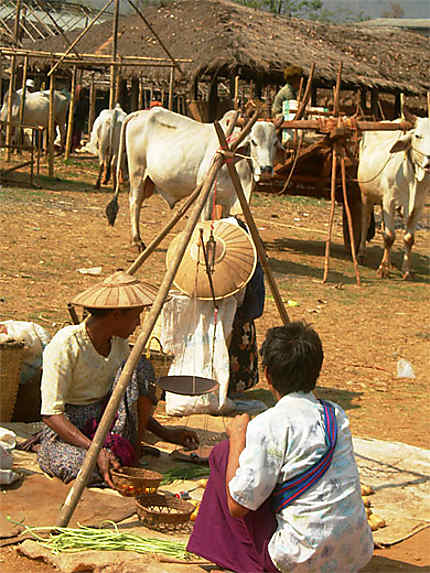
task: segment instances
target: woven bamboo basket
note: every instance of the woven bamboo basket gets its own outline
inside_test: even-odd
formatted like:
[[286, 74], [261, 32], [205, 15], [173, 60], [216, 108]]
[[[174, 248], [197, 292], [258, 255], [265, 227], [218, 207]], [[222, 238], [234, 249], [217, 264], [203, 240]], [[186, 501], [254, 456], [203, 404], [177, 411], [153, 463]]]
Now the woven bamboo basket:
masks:
[[117, 470], [112, 470], [111, 473], [112, 480], [116, 490], [122, 495], [128, 497], [139, 497], [148, 492], [155, 493], [162, 480], [163, 476], [157, 472], [137, 467], [129, 467], [125, 466]]
[[140, 497], [136, 501], [138, 515], [146, 527], [156, 529], [173, 530], [182, 527], [189, 522], [191, 515], [195, 508], [192, 504], [171, 495], [152, 494]]
[[10, 422], [12, 418], [15, 406], [19, 385], [21, 368], [24, 354], [26, 349], [24, 343], [15, 341], [8, 341], [0, 344], [0, 422]]
[[[162, 347], [160, 340], [156, 337], [152, 336], [146, 349], [145, 354], [146, 358], [151, 361], [154, 369], [156, 380], [164, 376], [167, 376], [170, 368], [171, 363], [173, 362], [174, 356], [173, 354], [165, 352]], [[157, 343], [159, 347], [158, 349], [150, 348], [154, 340]]]

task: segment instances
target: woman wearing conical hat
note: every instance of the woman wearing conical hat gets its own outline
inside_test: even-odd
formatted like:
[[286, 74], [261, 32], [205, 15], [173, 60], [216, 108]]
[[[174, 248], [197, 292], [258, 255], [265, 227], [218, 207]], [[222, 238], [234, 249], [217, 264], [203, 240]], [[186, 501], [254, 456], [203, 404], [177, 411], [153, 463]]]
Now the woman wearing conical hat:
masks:
[[[143, 309], [151, 305], [156, 295], [157, 289], [126, 273], [119, 271], [75, 297], [71, 303], [85, 307], [90, 316], [78, 325], [67, 326], [59, 331], [45, 349], [43, 357], [43, 370], [41, 388], [42, 399], [41, 416], [45, 424], [38, 453], [38, 461], [41, 468], [50, 475], [59, 477], [66, 483], [76, 478], [113, 388], [130, 353], [128, 338], [140, 323], [140, 315]], [[150, 361], [141, 357], [122, 398], [115, 418], [97, 459], [97, 467], [89, 483], [104, 481], [113, 488], [109, 470], [124, 465], [134, 465], [139, 455], [139, 446], [147, 429], [158, 435], [161, 439], [193, 448], [199, 444], [196, 434], [188, 430], [163, 427], [151, 416], [157, 401], [154, 372]]]

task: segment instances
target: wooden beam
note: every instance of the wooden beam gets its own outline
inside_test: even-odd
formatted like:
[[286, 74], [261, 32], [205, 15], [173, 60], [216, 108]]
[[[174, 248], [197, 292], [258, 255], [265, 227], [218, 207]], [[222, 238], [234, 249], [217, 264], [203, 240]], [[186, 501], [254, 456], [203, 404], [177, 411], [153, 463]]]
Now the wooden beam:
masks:
[[182, 77], [185, 76], [181, 68], [177, 62], [154, 29], [153, 29], [151, 25], [139, 9], [133, 2], [132, 0], [128, 0], [128, 2], [135, 10], [139, 16], [144, 22], [158, 41], [160, 45], [170, 59], [174, 65], [178, 70]]
[[88, 25], [71, 44], [64, 54], [54, 65], [50, 70], [47, 75], [50, 77], [68, 54], [72, 51], [74, 47], [88, 32], [96, 22], [100, 16], [104, 13], [111, 4], [113, 0], [107, 0], [106, 4], [103, 7], [91, 21]]

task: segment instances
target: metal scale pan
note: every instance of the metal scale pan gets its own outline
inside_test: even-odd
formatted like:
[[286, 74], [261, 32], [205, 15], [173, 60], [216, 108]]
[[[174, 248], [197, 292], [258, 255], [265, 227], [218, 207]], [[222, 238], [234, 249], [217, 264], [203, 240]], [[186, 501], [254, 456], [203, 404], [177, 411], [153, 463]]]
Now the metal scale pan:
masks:
[[174, 375], [170, 376], [164, 376], [159, 378], [156, 383], [164, 390], [172, 393], [191, 396], [196, 395], [202, 395], [210, 392], [214, 390], [218, 387], [218, 383], [212, 379], [197, 376], [187, 375]]

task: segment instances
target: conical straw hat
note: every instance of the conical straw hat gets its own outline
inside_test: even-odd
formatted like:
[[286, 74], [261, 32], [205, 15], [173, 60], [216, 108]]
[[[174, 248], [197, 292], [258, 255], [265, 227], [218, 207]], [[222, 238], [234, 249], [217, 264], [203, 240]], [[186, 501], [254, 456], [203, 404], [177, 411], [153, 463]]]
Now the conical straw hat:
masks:
[[[253, 275], [257, 262], [257, 258], [255, 246], [247, 232], [237, 225], [220, 220], [221, 221], [209, 221], [198, 223], [193, 233], [175, 277], [174, 284], [180, 291], [191, 297], [195, 296], [199, 299], [206, 300], [212, 300], [212, 296], [209, 279], [207, 275], [203, 250], [201, 246], [200, 229], [203, 229], [203, 240], [207, 251], [206, 245], [211, 234], [211, 228], [213, 224], [213, 236], [215, 240], [215, 250], [214, 271], [211, 275], [216, 299], [221, 299], [232, 295], [244, 287]], [[166, 260], [167, 267], [169, 268], [173, 257], [183, 237], [183, 233], [179, 233], [172, 241], [168, 249]]]
[[133, 276], [123, 271], [117, 271], [101, 282], [87, 289], [73, 298], [72, 303], [73, 304], [89, 308], [133, 308], [152, 305], [157, 293], [157, 288], [145, 282], [139, 280]]

